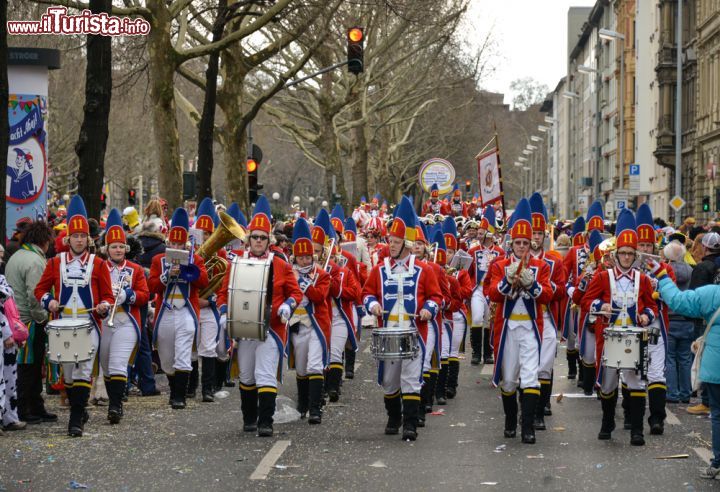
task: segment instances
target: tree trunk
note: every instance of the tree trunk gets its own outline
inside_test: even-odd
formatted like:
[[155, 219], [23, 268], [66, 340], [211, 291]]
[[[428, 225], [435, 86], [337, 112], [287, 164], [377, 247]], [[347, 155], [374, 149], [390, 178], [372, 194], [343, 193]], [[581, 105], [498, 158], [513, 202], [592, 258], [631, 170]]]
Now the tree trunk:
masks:
[[[215, 114], [217, 94], [217, 81], [220, 52], [217, 51], [210, 55], [206, 72], [206, 88], [202, 116], [199, 124], [198, 145], [197, 182], [197, 196], [198, 202], [206, 197], [212, 198], [212, 175], [214, 164], [213, 150]], [[212, 42], [217, 42], [222, 38], [226, 22], [227, 0], [218, 0], [218, 11], [212, 34]]]
[[345, 187], [343, 169], [340, 162], [340, 157], [335, 134], [333, 129], [331, 120], [324, 120], [321, 132], [317, 145], [325, 164], [326, 196], [330, 209], [335, 201], [333, 194], [333, 176], [335, 176], [335, 192], [341, 196], [343, 200], [347, 202], [348, 198]]
[[160, 196], [167, 200], [170, 210], [183, 205], [182, 187], [183, 183], [183, 171], [179, 155], [179, 137], [176, 116], [176, 106], [174, 96], [174, 78], [176, 62], [171, 43], [171, 20], [164, 1], [154, 0], [146, 3], [153, 13], [153, 23], [148, 39], [149, 66], [151, 90], [151, 96], [153, 103], [153, 123], [155, 144], [159, 166], [158, 177]]
[[[353, 140], [353, 158], [352, 167], [353, 195], [350, 204], [360, 203], [360, 197], [368, 195], [368, 145], [366, 137], [366, 124], [357, 126], [353, 130], [354, 137]], [[358, 103], [351, 119], [358, 120], [363, 116], [361, 109]]]
[[[98, 35], [87, 35], [87, 58], [85, 92], [84, 117], [75, 151], [79, 159], [78, 179], [78, 194], [83, 197], [89, 217], [99, 219], [101, 214], [100, 196], [104, 179], [104, 160], [109, 132], [109, 120], [112, 86], [111, 37]], [[111, 13], [111, 0], [91, 0], [89, 5], [93, 14]]]
[[[8, 4], [7, 0], [0, 0], [0, 109], [0, 148], [0, 154], [7, 157], [9, 141], [9, 120], [8, 107], [9, 101], [8, 60], [7, 33], [7, 16]], [[4, 246], [6, 237], [6, 202], [0, 205], [0, 235]], [[2, 172], [0, 178], [0, 187], [5, 197], [6, 189], [6, 182], [7, 176], [6, 172]]]

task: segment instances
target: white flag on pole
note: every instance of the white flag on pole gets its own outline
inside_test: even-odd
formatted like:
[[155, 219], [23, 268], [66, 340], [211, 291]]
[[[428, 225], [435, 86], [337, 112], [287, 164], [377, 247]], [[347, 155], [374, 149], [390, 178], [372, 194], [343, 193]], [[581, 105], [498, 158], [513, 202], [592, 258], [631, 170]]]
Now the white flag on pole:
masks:
[[502, 191], [499, 168], [499, 162], [497, 149], [493, 149], [477, 157], [478, 161], [478, 174], [482, 205], [485, 206], [501, 199], [502, 195]]

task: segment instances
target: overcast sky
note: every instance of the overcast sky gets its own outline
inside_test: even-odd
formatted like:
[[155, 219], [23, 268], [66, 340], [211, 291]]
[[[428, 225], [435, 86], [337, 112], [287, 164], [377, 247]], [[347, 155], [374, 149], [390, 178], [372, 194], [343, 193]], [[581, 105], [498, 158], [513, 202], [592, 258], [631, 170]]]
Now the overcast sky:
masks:
[[532, 77], [547, 85], [550, 90], [554, 89], [560, 79], [565, 75], [567, 54], [567, 9], [572, 6], [593, 6], [596, 0], [471, 0], [466, 29], [468, 42], [476, 46], [481, 45], [488, 32], [492, 33], [495, 72], [483, 80], [482, 88], [495, 92], [501, 92], [506, 95], [505, 103], [511, 102], [508, 96], [510, 83], [517, 78]]

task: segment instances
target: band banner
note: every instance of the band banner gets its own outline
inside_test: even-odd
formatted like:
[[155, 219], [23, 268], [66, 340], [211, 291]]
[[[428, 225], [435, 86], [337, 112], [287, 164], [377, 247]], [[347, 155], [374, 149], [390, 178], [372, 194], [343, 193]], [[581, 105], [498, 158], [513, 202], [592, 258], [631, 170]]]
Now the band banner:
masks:
[[477, 156], [478, 174], [478, 180], [480, 191], [481, 202], [483, 207], [502, 200], [503, 195], [499, 159], [499, 151], [495, 148]]

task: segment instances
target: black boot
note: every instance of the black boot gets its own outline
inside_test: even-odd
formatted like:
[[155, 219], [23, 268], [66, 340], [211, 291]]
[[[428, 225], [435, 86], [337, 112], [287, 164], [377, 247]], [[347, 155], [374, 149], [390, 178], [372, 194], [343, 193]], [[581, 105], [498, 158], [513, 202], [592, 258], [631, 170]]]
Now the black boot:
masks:
[[586, 365], [583, 361], [582, 365], [583, 375], [583, 390], [585, 395], [590, 396], [593, 394], [593, 389], [595, 384], [596, 374], [594, 365]]
[[415, 441], [417, 438], [417, 425], [420, 402], [420, 395], [415, 393], [402, 394], [403, 433], [401, 438], [404, 440]]
[[202, 371], [202, 402], [214, 402], [214, 392], [215, 376], [216, 358], [205, 357], [201, 357]]
[[343, 374], [343, 365], [340, 363], [331, 363], [328, 370], [325, 384], [329, 402], [336, 402], [339, 400], [340, 392], [340, 385]]
[[172, 409], [184, 409], [186, 406], [186, 397], [188, 385], [188, 381], [191, 376], [191, 372], [176, 370], [174, 375], [175, 397], [172, 401], [171, 404]]
[[611, 439], [611, 434], [615, 428], [615, 411], [618, 395], [616, 390], [609, 394], [601, 393], [602, 419], [601, 429], [598, 435], [598, 440], [607, 440]]
[[546, 425], [544, 421], [545, 412], [546, 398], [549, 402], [550, 390], [550, 380], [544, 379], [540, 379], [540, 395], [537, 401], [537, 405], [535, 411], [534, 423], [533, 424], [535, 430], [546, 430]]
[[418, 412], [418, 416], [417, 427], [425, 427], [426, 415], [428, 406], [432, 409], [432, 405], [430, 401], [430, 380], [431, 376], [429, 372], [423, 372], [423, 384], [421, 389], [420, 398], [420, 407]]
[[428, 392], [425, 411], [430, 414], [433, 410], [433, 407], [435, 394], [439, 372], [435, 369], [431, 369], [430, 373], [430, 377], [428, 381]]
[[70, 414], [68, 428], [68, 435], [71, 437], [79, 437], [83, 436], [84, 426], [88, 419], [85, 408], [88, 401], [91, 387], [91, 383], [84, 381], [74, 381], [72, 388], [68, 390], [68, 396], [70, 404]]
[[276, 388], [270, 387], [260, 387], [258, 390], [258, 421], [257, 428], [259, 437], [271, 437], [273, 434], [273, 417], [275, 410], [275, 404], [277, 393]]
[[483, 328], [483, 344], [484, 360], [484, 364], [493, 364], [494, 360], [492, 346], [492, 328]]
[[505, 417], [505, 422], [504, 437], [508, 438], [512, 438], [516, 437], [517, 420], [518, 412], [517, 392], [507, 393], [502, 390], [502, 400]]
[[106, 388], [109, 400], [107, 417], [111, 425], [120, 423], [123, 413], [123, 404], [122, 399], [127, 382], [126, 378], [122, 376], [112, 376], [106, 379]]
[[296, 410], [301, 414], [301, 418], [304, 419], [310, 407], [309, 392], [309, 376], [297, 376], [296, 378], [298, 398], [297, 396], [297, 405]]
[[214, 383], [214, 393], [221, 391], [226, 378], [227, 366], [230, 361], [222, 361], [215, 357]]
[[534, 423], [535, 410], [537, 407], [540, 396], [540, 388], [524, 388], [521, 400], [521, 426], [522, 442], [528, 444], [534, 444], [536, 441], [534, 429], [533, 425]]
[[345, 362], [344, 366], [345, 372], [345, 379], [354, 379], [354, 372], [356, 356], [356, 352], [351, 348], [346, 348], [344, 352]]
[[661, 383], [653, 383], [648, 386], [648, 401], [650, 413], [648, 421], [651, 435], [662, 435], [664, 432], [664, 421], [666, 417], [665, 405], [666, 401], [666, 394], [667, 388], [665, 384]]
[[168, 381], [169, 389], [169, 396], [168, 405], [172, 405], [172, 404], [175, 399], [176, 393], [176, 389], [174, 381], [174, 376], [172, 375], [166, 375]]
[[643, 429], [645, 408], [645, 392], [639, 391], [631, 390], [629, 403], [631, 426], [631, 445], [637, 446], [641, 446], [645, 444], [643, 433]]
[[447, 360], [443, 360], [441, 363], [441, 368], [439, 373], [437, 382], [435, 390], [435, 397], [438, 405], [447, 405], [446, 391], [447, 393], [447, 384], [449, 365]]
[[195, 398], [198, 386], [199, 380], [199, 364], [197, 360], [191, 362], [192, 370], [189, 374], [189, 379], [187, 380], [186, 393], [186, 398], [193, 399]]
[[448, 368], [446, 395], [448, 399], [452, 399], [456, 397], [459, 376], [460, 364], [459, 359], [454, 357], [449, 359]]
[[632, 426], [630, 416], [630, 392], [625, 384], [622, 384], [621, 392], [623, 397], [622, 404], [624, 422], [623, 426], [624, 430], [631, 430]]
[[578, 353], [576, 349], [572, 351], [567, 351], [566, 356], [568, 364], [568, 374], [567, 378], [570, 380], [576, 379], [578, 370]]
[[247, 386], [240, 383], [241, 403], [241, 410], [243, 418], [243, 432], [253, 432], [257, 431], [258, 417], [258, 391], [256, 385]]
[[473, 326], [470, 330], [470, 339], [472, 351], [471, 365], [479, 365], [482, 360], [482, 327], [477, 327]]
[[402, 403], [399, 391], [391, 395], [385, 395], [384, 401], [388, 419], [385, 430], [385, 434], [390, 435], [395, 435], [399, 433], [399, 428], [402, 422]]
[[308, 424], [321, 424], [322, 420], [322, 391], [324, 382], [324, 378], [322, 374], [309, 375], [309, 415]]

